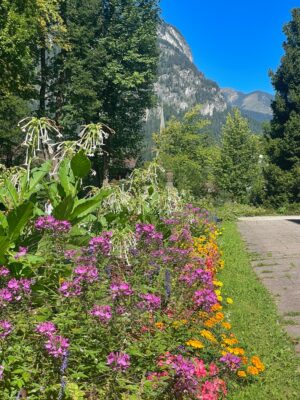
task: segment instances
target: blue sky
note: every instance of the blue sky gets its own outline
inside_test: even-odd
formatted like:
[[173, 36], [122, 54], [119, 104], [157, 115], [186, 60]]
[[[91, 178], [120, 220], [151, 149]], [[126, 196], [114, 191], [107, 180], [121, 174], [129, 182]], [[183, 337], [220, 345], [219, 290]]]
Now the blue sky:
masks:
[[290, 9], [300, 6], [300, 0], [254, 0], [250, 1], [236, 0], [161, 0], [162, 17], [168, 22], [176, 26], [182, 33], [191, 47], [196, 65], [209, 78], [214, 80], [222, 87], [229, 87], [246, 92], [250, 92], [256, 90], [273, 91], [268, 74], [269, 69], [276, 69], [283, 54], [282, 45], [285, 37], [282, 31], [283, 25], [291, 19]]

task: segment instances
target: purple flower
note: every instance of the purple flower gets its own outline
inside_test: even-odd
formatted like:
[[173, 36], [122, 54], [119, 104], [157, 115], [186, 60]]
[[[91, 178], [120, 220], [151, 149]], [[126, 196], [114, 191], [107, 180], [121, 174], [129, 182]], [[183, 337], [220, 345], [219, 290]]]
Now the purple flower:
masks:
[[115, 371], [124, 371], [130, 367], [130, 357], [128, 354], [120, 352], [112, 352], [108, 355], [107, 360], [107, 364]]
[[196, 291], [194, 294], [193, 300], [196, 305], [196, 306], [201, 307], [206, 311], [210, 311], [211, 307], [217, 303], [217, 297], [215, 293], [212, 289], [201, 289], [203, 290]]
[[5, 289], [0, 289], [0, 304], [3, 305], [7, 305], [4, 303], [8, 303], [13, 301], [13, 295], [8, 289], [4, 288]]
[[93, 309], [90, 312], [91, 315], [97, 318], [100, 322], [104, 323], [108, 323], [112, 317], [112, 314], [111, 307], [107, 305], [100, 306], [98, 305], [94, 305]]
[[17, 279], [13, 278], [14, 279], [9, 280], [7, 284], [8, 289], [13, 293], [16, 294], [18, 293], [21, 287], [20, 288], [20, 284], [19, 281]]
[[12, 324], [9, 322], [5, 320], [1, 320], [0, 323], [0, 339], [5, 339], [12, 331]]
[[154, 225], [150, 224], [136, 224], [136, 236], [138, 240], [142, 240], [142, 239], [146, 241], [146, 243], [156, 242], [160, 243], [161, 242], [163, 238], [163, 234], [162, 233], [156, 232]]
[[7, 276], [11, 273], [10, 272], [6, 267], [2, 266], [0, 268], [0, 276]]
[[220, 362], [224, 363], [229, 367], [231, 371], [235, 371], [240, 367], [242, 359], [230, 353], [227, 353], [226, 355], [220, 358]]
[[54, 323], [45, 321], [37, 325], [37, 326], [35, 330], [37, 332], [40, 334], [45, 336], [48, 337], [52, 336], [57, 330], [57, 329]]
[[96, 237], [92, 238], [89, 242], [90, 247], [93, 252], [98, 252], [98, 251], [102, 252], [105, 256], [109, 256], [111, 249], [111, 242], [112, 232], [102, 232], [101, 236]]
[[129, 284], [125, 282], [122, 282], [118, 283], [114, 283], [110, 285], [110, 289], [113, 300], [119, 297], [127, 296], [131, 296], [133, 293], [133, 291], [130, 285], [131, 284]]
[[35, 223], [35, 228], [38, 230], [46, 230], [54, 232], [64, 233], [68, 232], [71, 228], [71, 224], [67, 221], [56, 220], [53, 216], [49, 215], [47, 216], [43, 216], [38, 218]]
[[28, 248], [26, 247], [19, 247], [19, 251], [16, 254], [14, 258], [16, 259], [20, 259], [19, 258], [26, 255], [28, 251]]
[[83, 281], [85, 281], [89, 283], [92, 283], [98, 280], [98, 271], [96, 267], [92, 266], [85, 266], [81, 265], [77, 267], [76, 267], [74, 271], [74, 273], [78, 276], [78, 280]]
[[58, 335], [50, 335], [48, 340], [47, 340], [45, 344], [45, 348], [49, 355], [53, 356], [55, 358], [60, 358], [65, 356], [69, 347], [69, 343], [68, 339]]
[[78, 278], [71, 281], [64, 281], [61, 285], [59, 289], [59, 291], [63, 296], [67, 298], [72, 297], [76, 297], [82, 294], [82, 290], [79, 279]]
[[137, 304], [137, 307], [141, 309], [145, 309], [149, 311], [151, 311], [159, 309], [161, 306], [161, 298], [152, 294], [148, 293], [150, 294], [141, 294], [140, 297], [144, 300]]

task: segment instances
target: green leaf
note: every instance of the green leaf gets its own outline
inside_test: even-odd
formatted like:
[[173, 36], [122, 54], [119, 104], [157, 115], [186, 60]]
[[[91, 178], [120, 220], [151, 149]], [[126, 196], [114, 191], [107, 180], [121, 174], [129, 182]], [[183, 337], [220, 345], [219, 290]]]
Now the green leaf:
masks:
[[31, 218], [33, 214], [34, 204], [29, 201], [22, 204], [12, 211], [7, 215], [8, 228], [8, 232], [9, 236], [12, 241], [17, 239], [19, 236], [24, 227]]
[[88, 157], [85, 155], [83, 150], [81, 150], [72, 158], [71, 163], [71, 167], [75, 177], [82, 178], [83, 178], [88, 175], [91, 169], [91, 163]]
[[98, 194], [91, 198], [87, 199], [83, 199], [78, 202], [80, 203], [76, 205], [70, 217], [70, 220], [74, 220], [76, 218], [83, 217], [97, 209], [101, 204], [102, 200], [109, 196], [112, 190], [108, 189], [103, 189], [105, 190], [101, 190]]
[[32, 171], [32, 176], [30, 177], [28, 190], [24, 193], [27, 199], [32, 195], [32, 193], [36, 192], [39, 184], [46, 175], [50, 172], [51, 168], [51, 162], [49, 161], [45, 163], [39, 168], [37, 168]]
[[10, 244], [10, 241], [8, 237], [6, 236], [0, 236], [0, 262], [1, 264], [5, 262], [5, 258], [4, 256]]
[[65, 159], [61, 162], [60, 167], [58, 173], [60, 183], [64, 190], [67, 196], [73, 194], [71, 195], [75, 195], [75, 188], [71, 181], [70, 172], [70, 161], [69, 159]]
[[7, 179], [4, 180], [5, 184], [6, 192], [9, 196], [11, 200], [15, 207], [18, 203], [18, 195], [17, 191], [11, 182]]
[[53, 215], [56, 219], [63, 220], [68, 220], [73, 209], [74, 205], [74, 201], [73, 196], [69, 195], [64, 199], [55, 207], [53, 211]]
[[8, 226], [7, 219], [4, 214], [0, 211], [0, 228], [1, 226], [4, 230], [7, 229]]

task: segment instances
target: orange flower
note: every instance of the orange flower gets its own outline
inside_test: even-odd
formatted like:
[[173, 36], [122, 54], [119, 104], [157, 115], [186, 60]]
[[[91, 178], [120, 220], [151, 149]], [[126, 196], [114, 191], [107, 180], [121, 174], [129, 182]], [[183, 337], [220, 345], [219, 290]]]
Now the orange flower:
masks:
[[247, 375], [245, 371], [238, 371], [237, 374], [237, 376], [241, 378], [245, 378]]
[[215, 316], [215, 319], [218, 321], [222, 321], [224, 318], [224, 314], [221, 312], [217, 312]]
[[259, 372], [263, 372], [265, 369], [265, 368], [264, 364], [263, 364], [258, 356], [253, 356], [251, 360], [252, 364], [257, 368]]
[[223, 306], [218, 303], [216, 303], [216, 304], [212, 306], [211, 310], [214, 312], [217, 311], [222, 310]]
[[155, 327], [161, 330], [163, 330], [165, 328], [165, 324], [161, 322], [157, 322], [156, 324], [155, 322]]
[[225, 329], [230, 330], [232, 326], [231, 325], [229, 322], [223, 322], [222, 325]]
[[259, 373], [258, 369], [256, 367], [252, 366], [248, 366], [247, 370], [248, 374], [253, 375], [258, 375]]

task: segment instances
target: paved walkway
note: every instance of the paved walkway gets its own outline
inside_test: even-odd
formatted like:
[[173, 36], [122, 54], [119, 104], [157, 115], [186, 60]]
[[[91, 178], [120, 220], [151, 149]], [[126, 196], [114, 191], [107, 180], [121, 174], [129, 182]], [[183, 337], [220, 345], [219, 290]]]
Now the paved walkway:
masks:
[[249, 250], [253, 255], [253, 267], [259, 277], [273, 296], [276, 303], [285, 328], [288, 333], [295, 341], [296, 351], [300, 356], [300, 216], [290, 216], [286, 217], [266, 217], [240, 218], [238, 225], [243, 238], [246, 242]]

